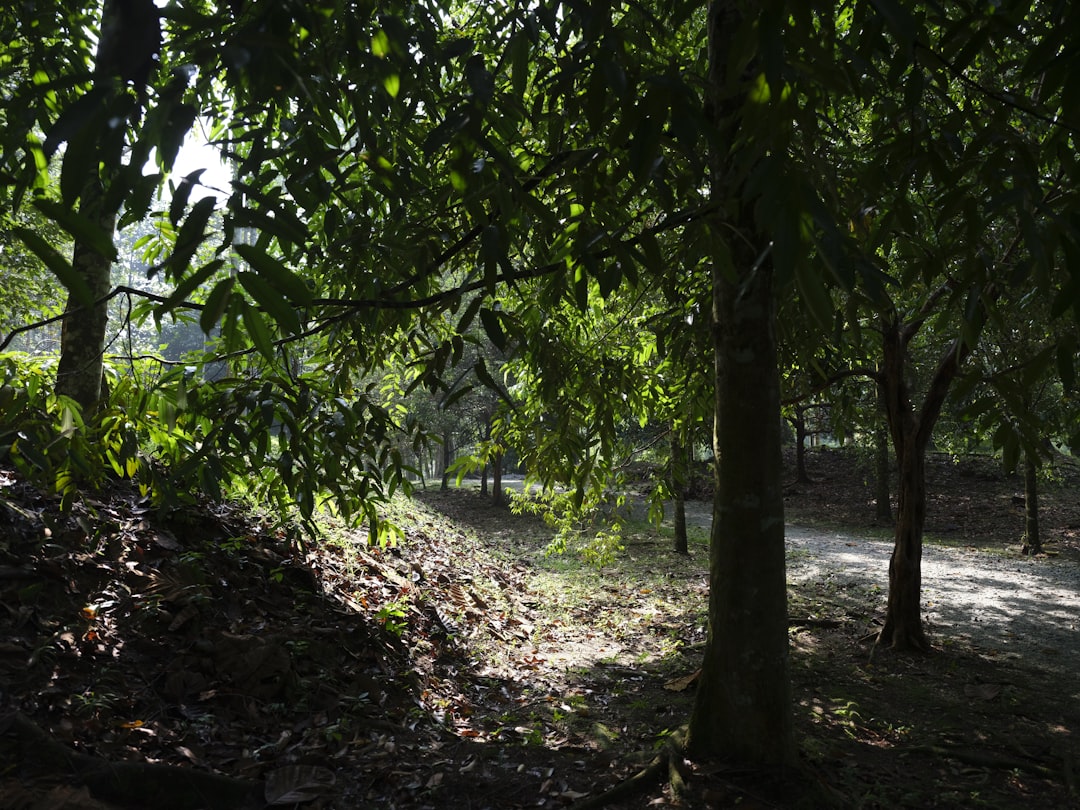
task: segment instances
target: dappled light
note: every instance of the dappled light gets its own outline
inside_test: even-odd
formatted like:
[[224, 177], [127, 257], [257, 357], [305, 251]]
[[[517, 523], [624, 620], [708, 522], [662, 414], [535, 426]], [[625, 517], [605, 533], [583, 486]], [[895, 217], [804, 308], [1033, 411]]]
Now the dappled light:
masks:
[[[330, 520], [320, 543], [300, 550], [234, 507], [189, 506], [165, 523], [145, 512], [137, 495], [121, 487], [69, 521], [52, 517], [54, 506], [8, 470], [5, 489], [7, 550], [41, 549], [11, 586], [23, 609], [7, 618], [6, 678], [19, 699], [5, 738], [22, 750], [53, 757], [65, 743], [89, 754], [75, 762], [86, 781], [101, 786], [107, 762], [136, 753], [165, 765], [189, 769], [236, 757], [245, 764], [239, 778], [202, 786], [225, 797], [266, 789], [309, 796], [317, 808], [378, 795], [412, 803], [484, 797], [492, 805], [578, 800], [648, 765], [650, 753], [679, 733], [695, 693], [705, 630], [706, 556], [700, 544], [687, 556], [670, 551], [667, 531], [630, 518], [623, 552], [601, 569], [547, 550], [552, 531], [540, 521], [494, 505], [471, 485], [394, 502], [387, 516], [399, 523], [404, 537], [396, 546], [369, 546], [365, 535]], [[927, 616], [936, 651], [927, 659], [909, 660], [871, 652], [883, 605], [882, 577], [890, 546], [846, 531], [789, 529], [789, 613], [797, 728], [803, 757], [840, 793], [884, 796], [893, 789], [877, 752], [894, 750], [948, 796], [962, 797], [971, 767], [1012, 799], [1054, 795], [1052, 765], [1028, 754], [1076, 742], [1075, 646], [1056, 649], [1055, 622], [1075, 619], [1078, 594], [1057, 580], [1076, 565], [931, 544], [926, 551]], [[178, 778], [171, 773], [132, 768], [120, 788], [147, 791], [139, 780]], [[697, 778], [735, 798], [741, 789], [693, 765]], [[705, 526], [712, 513], [696, 501], [689, 506], [689, 522]], [[61, 554], [54, 542], [67, 538], [77, 551]]]

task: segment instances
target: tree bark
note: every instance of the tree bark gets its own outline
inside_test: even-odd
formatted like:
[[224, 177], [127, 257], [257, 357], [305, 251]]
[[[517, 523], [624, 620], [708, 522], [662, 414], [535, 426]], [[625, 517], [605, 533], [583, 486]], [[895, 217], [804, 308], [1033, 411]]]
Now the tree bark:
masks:
[[445, 432], [442, 436], [442, 441], [439, 473], [440, 477], [440, 491], [446, 491], [449, 487], [449, 470], [452, 459], [452, 436], [449, 432]]
[[688, 542], [685, 503], [687, 471], [688, 466], [686, 449], [680, 439], [677, 427], [673, 422], [671, 432], [670, 450], [671, 460], [671, 484], [673, 496], [673, 549], [677, 554], [688, 554]]
[[890, 482], [888, 432], [882, 427], [875, 431], [875, 515], [878, 520], [893, 525], [893, 517], [891, 505], [891, 491]]
[[714, 450], [717, 462], [710, 564], [709, 633], [697, 696], [689, 730], [688, 746], [693, 753], [716, 755], [743, 763], [785, 765], [795, 761], [789, 676], [779, 388], [777, 372], [771, 273], [761, 268], [754, 274], [746, 267], [735, 284], [714, 271], [714, 324], [716, 391]]
[[502, 481], [503, 454], [500, 450], [493, 454], [492, 463], [492, 503], [497, 506], [503, 506], [505, 503]]
[[[85, 173], [79, 195], [79, 213], [98, 227], [111, 244], [114, 238], [120, 201], [118, 195], [109, 193], [124, 158], [126, 122], [118, 126], [120, 117], [138, 117], [146, 95], [146, 85], [160, 49], [161, 38], [159, 14], [152, 0], [107, 0], [103, 7], [94, 71], [95, 90], [105, 90], [102, 103], [111, 109], [106, 123], [93, 135], [97, 140], [94, 158], [86, 167], [76, 166]], [[69, 397], [79, 404], [85, 416], [93, 416], [104, 396], [104, 350], [108, 319], [106, 298], [111, 288], [111, 258], [94, 249], [85, 239], [76, 239], [72, 259], [73, 268], [86, 282], [95, 303], [91, 306], [69, 294], [62, 323], [61, 354], [57, 368], [56, 393]], [[117, 79], [124, 83], [133, 82], [140, 100], [133, 108], [123, 100], [127, 92], [118, 90]], [[91, 133], [83, 131], [77, 137], [91, 137]], [[65, 164], [64, 171], [74, 170]]]
[[889, 568], [889, 594], [885, 622], [876, 643], [900, 650], [923, 651], [930, 649], [923, 627], [920, 608], [922, 547], [926, 510], [925, 456], [933, 430], [952, 382], [971, 348], [959, 338], [955, 339], [943, 355], [931, 379], [921, 408], [916, 412], [906, 380], [908, 344], [922, 325], [922, 321], [902, 325], [894, 315], [883, 320], [883, 364], [878, 381], [898, 465], [898, 502], [893, 551]]
[[1025, 451], [1024, 466], [1025, 494], [1025, 527], [1024, 552], [1033, 555], [1042, 553], [1042, 546], [1039, 521], [1038, 487], [1037, 483], [1038, 458]]
[[[73, 268], [85, 280], [96, 303], [93, 307], [88, 308], [77, 298], [69, 293], [62, 322], [60, 359], [58, 363], [55, 390], [57, 394], [69, 397], [78, 403], [84, 415], [90, 417], [98, 407], [103, 396], [105, 338], [108, 320], [106, 297], [111, 289], [111, 260], [78, 239], [73, 248]], [[112, 235], [115, 231], [116, 213], [103, 210], [103, 190], [100, 182], [96, 179], [88, 184], [81, 203], [81, 213], [89, 217], [106, 233]]]
[[805, 484], [811, 482], [806, 467], [806, 442], [807, 436], [805, 408], [796, 405], [794, 421], [796, 436], [796, 462], [797, 482]]
[[877, 643], [889, 645], [898, 650], [927, 650], [929, 645], [924, 632], [920, 610], [922, 546], [926, 507], [925, 464], [924, 453], [909, 445], [899, 459], [898, 506], [894, 537], [894, 547], [889, 566], [889, 592], [885, 622]]
[[[712, 333], [715, 386], [714, 440], [715, 490], [710, 556], [709, 628], [700, 680], [688, 731], [687, 750], [694, 756], [716, 757], [752, 767], [793, 765], [796, 759], [790, 691], [782, 482], [781, 423], [772, 268], [766, 256], [768, 237], [757, 231], [750, 204], [741, 198], [736, 176], [756, 157], [737, 154], [713, 157], [712, 194], [730, 201], [728, 209], [735, 216], [718, 226], [714, 238], [730, 240], [730, 266], [719, 248], [712, 267]], [[742, 9], [747, 9], [747, 22], [757, 19], [755, 5], [725, 0], [711, 3], [708, 16], [710, 71], [708, 79], [710, 114], [718, 130], [717, 144], [736, 144], [745, 94], [732, 94], [727, 76], [732, 48], [747, 34]], [[727, 225], [738, 231], [732, 238]]]

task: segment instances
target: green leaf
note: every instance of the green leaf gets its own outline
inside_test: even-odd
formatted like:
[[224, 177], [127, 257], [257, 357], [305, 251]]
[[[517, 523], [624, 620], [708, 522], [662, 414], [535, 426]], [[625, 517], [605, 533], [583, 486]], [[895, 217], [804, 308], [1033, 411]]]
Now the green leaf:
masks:
[[497, 283], [499, 263], [502, 255], [501, 234], [498, 226], [493, 224], [484, 227], [481, 236], [481, 244], [480, 255], [485, 279], [489, 292], [493, 293]]
[[812, 268], [801, 264], [796, 267], [795, 277], [796, 285], [800, 295], [800, 299], [819, 328], [827, 333], [833, 326], [835, 308], [828, 289], [821, 275]]
[[96, 86], [66, 108], [49, 129], [43, 148], [46, 157], [51, 158], [56, 152], [61, 144], [65, 142], [74, 143], [80, 141], [88, 141], [92, 143], [95, 139], [86, 136], [88, 130], [96, 129], [104, 121], [105, 101], [109, 91], [105, 86]]
[[508, 47], [510, 54], [512, 95], [519, 99], [524, 98], [530, 76], [529, 69], [531, 44], [528, 37], [523, 33], [518, 33], [512, 39]]
[[155, 194], [163, 178], [162, 174], [158, 173], [147, 175], [140, 174], [127, 196], [117, 228], [121, 230], [128, 225], [141, 221], [146, 218], [152, 205]]
[[640, 186], [645, 184], [651, 175], [658, 159], [660, 136], [663, 122], [650, 115], [643, 115], [631, 140], [628, 156], [629, 169]]
[[222, 317], [228, 305], [235, 279], [230, 276], [218, 283], [209, 294], [200, 317], [200, 326], [204, 333], [209, 335]]
[[484, 358], [479, 357], [475, 366], [475, 370], [477, 377], [484, 386], [502, 395], [502, 387], [496, 384], [487, 368]]
[[303, 280], [291, 271], [280, 261], [257, 246], [239, 244], [235, 246], [236, 252], [267, 282], [287, 298], [293, 306], [302, 307], [310, 306], [313, 299], [312, 291]]
[[456, 402], [464, 396], [474, 390], [474, 386], [470, 385], [465, 385], [450, 393], [440, 404], [440, 408], [443, 410], [447, 410]]
[[270, 362], [275, 361], [275, 354], [272, 335], [260, 312], [252, 306], [244, 306], [242, 315], [248, 334], [257, 350]]
[[236, 276], [245, 290], [267, 313], [276, 322], [280, 329], [297, 335], [301, 330], [301, 323], [295, 310], [286, 297], [277, 289], [258, 274], [250, 271], [241, 271]]
[[160, 165], [167, 170], [173, 166], [180, 148], [188, 134], [192, 131], [199, 111], [192, 105], [184, 103], [177, 105], [170, 110], [160, 140], [158, 157]]
[[76, 241], [88, 246], [95, 252], [114, 262], [117, 258], [118, 254], [113, 241], [113, 234], [88, 217], [67, 207], [56, 201], [43, 198], [34, 199], [35, 207], [69, 233]]
[[243, 193], [257, 200], [267, 210], [248, 208], [235, 214], [236, 225], [255, 228], [262, 233], [266, 233], [277, 237], [280, 241], [295, 244], [304, 244], [308, 238], [308, 230], [304, 223], [293, 213], [287, 210], [283, 201], [246, 187]]
[[37, 233], [23, 226], [16, 226], [13, 231], [59, 280], [80, 305], [89, 308], [95, 305], [95, 298], [85, 279], [72, 266], [69, 261], [58, 252]]
[[500, 314], [488, 308], [481, 308], [479, 312], [479, 316], [485, 332], [493, 345], [501, 351], [506, 351], [507, 341], [505, 332], [503, 329]]
[[225, 261], [221, 259], [214, 259], [183, 279], [176, 287], [159, 309], [161, 313], [168, 312], [185, 301], [188, 295], [194, 291], [225, 265]]
[[193, 206], [178, 234], [174, 246], [173, 252], [165, 263], [172, 267], [172, 275], [176, 277], [180, 276], [189, 264], [192, 258], [205, 239], [206, 227], [216, 204], [216, 198], [208, 197], [200, 200]]
[[199, 169], [186, 175], [177, 186], [170, 205], [169, 216], [170, 222], [175, 226], [180, 220], [187, 205], [191, 192], [196, 184], [198, 184], [205, 169]]
[[476, 295], [469, 303], [465, 311], [459, 320], [457, 326], [458, 333], [467, 333], [471, 327], [474, 320], [484, 300], [482, 296]]
[[495, 85], [494, 78], [485, 65], [484, 57], [478, 54], [470, 57], [465, 65], [465, 78], [476, 100], [485, 105], [490, 101], [494, 93]]

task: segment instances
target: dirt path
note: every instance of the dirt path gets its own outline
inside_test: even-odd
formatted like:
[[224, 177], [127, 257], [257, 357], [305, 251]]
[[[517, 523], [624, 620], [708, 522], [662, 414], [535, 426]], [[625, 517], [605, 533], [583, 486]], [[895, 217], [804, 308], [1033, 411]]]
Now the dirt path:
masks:
[[[933, 644], [947, 645], [962, 640], [990, 661], [1022, 658], [1027, 662], [1063, 677], [1060, 685], [1080, 700], [1080, 567], [1075, 562], [1056, 558], [1034, 559], [972, 549], [926, 545], [922, 565], [923, 613]], [[855, 589], [864, 600], [866, 593], [877, 594], [877, 605], [864, 604], [864, 610], [884, 611], [892, 543], [788, 524], [787, 530], [788, 578], [793, 585], [811, 582], [833, 586], [836, 590]], [[711, 525], [711, 504], [696, 502], [687, 505], [687, 523], [706, 529]]]

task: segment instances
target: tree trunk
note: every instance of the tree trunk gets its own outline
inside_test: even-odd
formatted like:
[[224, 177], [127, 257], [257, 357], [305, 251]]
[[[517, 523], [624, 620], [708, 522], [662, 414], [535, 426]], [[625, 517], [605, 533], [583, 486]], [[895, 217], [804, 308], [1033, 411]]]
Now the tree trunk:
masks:
[[891, 506], [891, 490], [890, 483], [888, 433], [884, 428], [880, 428], [875, 431], [875, 496], [876, 508], [875, 513], [876, 519], [891, 525], [894, 521]]
[[917, 412], [912, 403], [906, 379], [908, 344], [924, 323], [920, 320], [903, 325], [894, 314], [882, 320], [883, 364], [878, 377], [879, 387], [898, 464], [898, 506], [894, 537], [894, 547], [889, 568], [889, 593], [885, 623], [877, 640], [877, 645], [886, 645], [898, 650], [926, 651], [929, 647], [922, 624], [920, 605], [922, 544], [926, 510], [925, 456], [933, 430], [950, 387], [963, 361], [970, 352], [970, 347], [960, 338], [955, 339], [943, 355], [930, 380], [922, 406]]
[[[710, 552], [709, 628], [700, 680], [688, 731], [687, 748], [693, 756], [714, 757], [752, 767], [793, 765], [796, 759], [789, 669], [782, 477], [780, 398], [771, 264], [764, 252], [770, 240], [757, 230], [750, 203], [743, 199], [738, 178], [750, 172], [746, 162], [756, 160], [752, 152], [713, 156], [711, 192], [719, 199], [726, 199], [733, 218], [719, 225], [712, 238], [728, 240], [729, 261], [721, 244], [712, 265], [712, 341], [714, 353], [715, 404], [714, 421], [715, 491]], [[757, 23], [756, 7], [731, 0], [716, 0], [709, 6], [708, 21], [710, 72], [708, 78], [709, 114], [717, 129], [715, 142], [725, 148], [739, 142], [740, 115], [746, 100], [744, 93], [732, 93], [728, 75], [732, 50], [749, 32], [740, 8], [747, 6], [746, 22]]]
[[674, 494], [673, 511], [673, 552], [685, 555], [689, 553], [688, 548], [688, 539], [686, 515], [685, 498], [683, 490], [676, 490]]
[[929, 646], [923, 630], [920, 605], [921, 595], [921, 568], [922, 546], [926, 507], [925, 464], [924, 453], [912, 446], [899, 459], [898, 507], [894, 538], [894, 547], [889, 566], [889, 592], [886, 617], [878, 642], [900, 650], [927, 650]]
[[1025, 492], [1025, 527], [1024, 552], [1033, 555], [1042, 553], [1042, 547], [1039, 522], [1038, 488], [1037, 484], [1038, 458], [1025, 451], [1024, 468]]
[[687, 468], [688, 467], [686, 450], [681, 440], [676, 426], [673, 422], [671, 430], [670, 452], [671, 458], [671, 484], [673, 496], [673, 549], [677, 554], [688, 554], [688, 542], [685, 503]]
[[492, 503], [497, 506], [503, 506], [505, 502], [502, 481], [503, 455], [501, 451], [497, 451], [493, 454], [492, 463]]
[[795, 761], [789, 676], [779, 388], [777, 375], [771, 273], [762, 268], [750, 273], [750, 261], [735, 284], [714, 271], [714, 333], [716, 364], [716, 406], [714, 448], [717, 463], [710, 565], [709, 633], [697, 697], [690, 725], [688, 746], [693, 753], [716, 755], [744, 763], [784, 765]]
[[[69, 166], [66, 154], [63, 172], [80, 171], [79, 213], [100, 230], [103, 237], [111, 244], [115, 234], [120, 199], [108, 185], [116, 179], [125, 154], [127, 121], [121, 119], [140, 115], [141, 104], [146, 98], [146, 85], [160, 48], [161, 37], [159, 14], [152, 0], [109, 0], [104, 4], [94, 68], [95, 90], [105, 90], [101, 103], [109, 110], [99, 130], [79, 132], [79, 138], [95, 137], [97, 141], [92, 161]], [[91, 305], [69, 295], [65, 306], [55, 392], [77, 401], [86, 417], [92, 416], [107, 393], [104, 381], [104, 351], [108, 317], [105, 299], [111, 288], [111, 258], [94, 249], [86, 239], [75, 239], [72, 267], [86, 282], [95, 303]], [[117, 93], [116, 78], [125, 83], [134, 82], [141, 101], [133, 110], [124, 100], [125, 93]]]
[[807, 435], [805, 409], [797, 405], [794, 420], [796, 435], [796, 463], [797, 481], [804, 484], [811, 483], [806, 467], [806, 443]]
[[440, 464], [440, 491], [446, 491], [449, 487], [449, 470], [452, 459], [452, 436], [448, 431], [442, 435], [441, 461]]
[[[57, 394], [69, 397], [78, 403], [84, 415], [89, 418], [99, 406], [103, 397], [104, 361], [105, 338], [108, 320], [106, 297], [111, 289], [111, 259], [94, 250], [84, 241], [76, 240], [73, 250], [73, 268], [84, 278], [96, 304], [88, 309], [81, 300], [69, 293], [62, 322], [60, 359], [58, 363], [55, 390]], [[88, 184], [80, 206], [81, 212], [92, 219], [104, 233], [111, 235], [115, 232], [116, 213], [103, 212], [103, 190], [99, 181], [95, 179]]]

